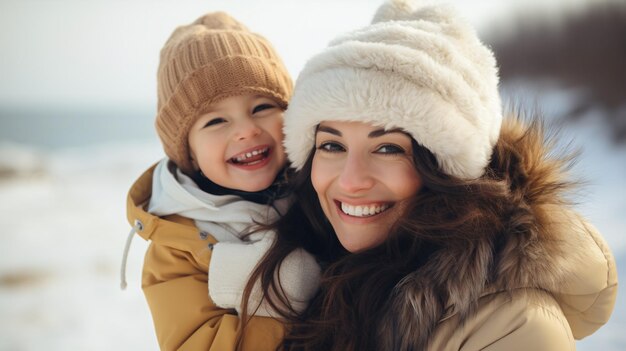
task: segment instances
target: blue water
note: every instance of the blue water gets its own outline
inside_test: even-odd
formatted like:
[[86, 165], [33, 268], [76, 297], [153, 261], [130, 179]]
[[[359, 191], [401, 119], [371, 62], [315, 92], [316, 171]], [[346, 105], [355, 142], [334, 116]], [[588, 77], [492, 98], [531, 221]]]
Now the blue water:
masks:
[[121, 141], [138, 140], [157, 140], [154, 124], [155, 113], [154, 108], [144, 107], [109, 107], [105, 108], [68, 106], [64, 107], [38, 107], [20, 106], [6, 107], [0, 106], [0, 142], [9, 142], [29, 145], [49, 149], [55, 149]]

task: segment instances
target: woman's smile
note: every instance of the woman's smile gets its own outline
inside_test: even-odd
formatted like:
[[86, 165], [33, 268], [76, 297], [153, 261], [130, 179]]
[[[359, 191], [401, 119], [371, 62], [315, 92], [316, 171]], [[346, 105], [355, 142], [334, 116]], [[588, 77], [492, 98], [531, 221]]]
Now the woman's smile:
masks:
[[379, 203], [381, 202], [358, 205], [352, 205], [346, 202], [335, 200], [335, 202], [341, 212], [346, 215], [352, 217], [364, 218], [368, 218], [373, 217], [382, 213], [388, 209], [392, 207], [393, 203]]
[[421, 187], [421, 180], [414, 166], [412, 158], [412, 139], [400, 130], [384, 131], [370, 124], [358, 122], [322, 122], [318, 128], [316, 136], [316, 150], [313, 160], [311, 175], [311, 180], [320, 202], [321, 207], [331, 224], [342, 246], [350, 252], [355, 252], [371, 248], [380, 244], [388, 237], [391, 228], [404, 213], [404, 204], [416, 194]]

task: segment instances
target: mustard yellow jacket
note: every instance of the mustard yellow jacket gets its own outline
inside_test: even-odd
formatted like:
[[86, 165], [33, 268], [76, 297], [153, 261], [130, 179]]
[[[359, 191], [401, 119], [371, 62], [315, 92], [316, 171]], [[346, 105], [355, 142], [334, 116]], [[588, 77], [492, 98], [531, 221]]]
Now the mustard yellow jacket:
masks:
[[[234, 310], [218, 308], [211, 300], [208, 291], [208, 269], [211, 257], [210, 245], [217, 241], [209, 234], [199, 232], [192, 220], [177, 215], [158, 217], [146, 212], [145, 207], [150, 199], [154, 166], [148, 170], [132, 185], [127, 198], [127, 217], [132, 226], [139, 222], [138, 233], [143, 239], [151, 241], [145, 256], [142, 277], [142, 288], [151, 311], [158, 342], [162, 350], [194, 350], [226, 351], [234, 350], [236, 333], [238, 329], [239, 319]], [[278, 321], [271, 318], [253, 316], [244, 336], [243, 350], [275, 350], [282, 339], [284, 332], [282, 324]]]

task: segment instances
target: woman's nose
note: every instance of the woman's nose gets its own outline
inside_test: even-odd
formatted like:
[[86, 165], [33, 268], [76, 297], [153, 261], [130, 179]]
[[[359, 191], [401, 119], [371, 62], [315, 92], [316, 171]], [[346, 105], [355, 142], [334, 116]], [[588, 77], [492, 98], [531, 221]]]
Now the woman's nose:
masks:
[[349, 151], [338, 179], [339, 185], [343, 190], [349, 193], [357, 193], [361, 191], [370, 189], [374, 186], [375, 182], [371, 169], [366, 158], [362, 155], [355, 153], [350, 153]]

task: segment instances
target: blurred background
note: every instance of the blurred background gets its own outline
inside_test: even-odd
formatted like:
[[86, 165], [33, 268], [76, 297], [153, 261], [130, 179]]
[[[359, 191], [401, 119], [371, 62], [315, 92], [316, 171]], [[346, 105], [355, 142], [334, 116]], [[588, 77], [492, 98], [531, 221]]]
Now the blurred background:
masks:
[[[0, 0], [0, 249], [0, 350], [157, 350], [148, 308], [140, 290], [140, 271], [146, 243], [136, 236], [129, 258], [127, 291], [119, 290], [119, 270], [124, 242], [129, 229], [125, 215], [126, 190], [141, 172], [164, 155], [153, 127], [156, 105], [156, 71], [160, 48], [176, 26], [188, 23], [207, 11], [225, 10], [273, 43], [295, 79], [308, 57], [321, 50], [335, 35], [367, 24], [381, 2], [377, 0], [262, 1], [161, 1]], [[588, 184], [577, 196], [578, 209], [602, 231], [616, 256], [621, 281], [626, 281], [626, 60], [626, 2], [622, 0], [506, 0], [478, 1], [452, 0], [479, 30], [481, 38], [493, 48], [501, 66], [502, 92], [508, 106], [541, 109], [551, 122], [561, 127], [566, 146], [582, 149], [581, 159], [572, 172]], [[621, 288], [612, 320], [595, 334], [577, 343], [579, 350], [626, 350], [626, 299]]]

